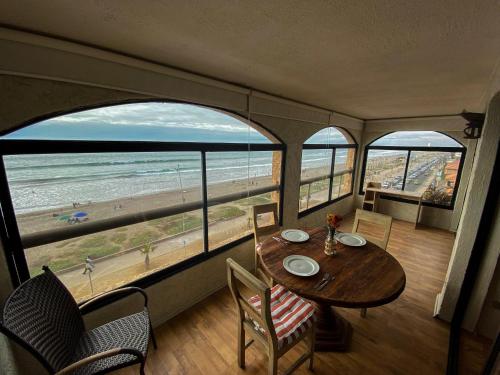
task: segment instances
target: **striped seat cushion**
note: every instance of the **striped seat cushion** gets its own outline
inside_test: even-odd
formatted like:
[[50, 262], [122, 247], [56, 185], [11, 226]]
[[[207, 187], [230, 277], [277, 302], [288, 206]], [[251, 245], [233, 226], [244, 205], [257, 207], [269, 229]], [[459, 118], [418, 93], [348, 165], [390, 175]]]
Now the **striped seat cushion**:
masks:
[[[312, 327], [315, 318], [314, 314], [315, 310], [311, 303], [309, 303], [297, 295], [289, 291], [281, 285], [277, 284], [271, 290], [271, 314], [278, 341], [279, 349], [285, 345], [290, 344], [303, 333]], [[261, 306], [261, 298], [257, 295], [250, 298], [248, 301], [256, 310], [260, 312]], [[252, 320], [256, 330], [266, 334], [265, 330], [256, 322]]]

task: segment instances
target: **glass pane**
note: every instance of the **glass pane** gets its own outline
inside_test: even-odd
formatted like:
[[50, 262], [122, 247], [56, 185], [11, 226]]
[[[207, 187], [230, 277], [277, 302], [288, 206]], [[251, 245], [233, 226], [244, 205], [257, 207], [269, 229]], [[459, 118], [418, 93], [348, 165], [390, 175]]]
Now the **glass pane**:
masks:
[[402, 189], [405, 165], [406, 165], [407, 151], [379, 150], [370, 150], [368, 151], [363, 189], [366, 187], [367, 182], [379, 182], [382, 184], [382, 188], [387, 188], [400, 190]]
[[331, 172], [332, 149], [308, 150], [307, 149], [302, 151], [301, 176], [301, 181], [303, 181], [321, 176], [329, 176]]
[[207, 170], [207, 181], [208, 185], [207, 189], [208, 199], [216, 198], [239, 192], [244, 193], [250, 190], [266, 187], [279, 186], [280, 182], [281, 164], [282, 151], [253, 151], [251, 152], [207, 152], [206, 156]]
[[332, 149], [321, 149], [317, 150], [309, 149], [302, 150], [301, 179], [299, 210], [302, 211], [327, 201], [328, 200], [329, 178], [331, 171]]
[[456, 181], [461, 157], [461, 153], [439, 152], [425, 152], [415, 151], [411, 152], [405, 189], [407, 191], [414, 191], [424, 194], [424, 200], [431, 203], [450, 205]]
[[25, 253], [31, 276], [42, 273], [41, 267], [46, 264], [54, 271], [79, 302], [95, 295], [115, 288], [182, 261], [203, 252], [202, 210], [198, 210], [119, 228], [27, 249]]
[[299, 211], [303, 211], [328, 201], [328, 196], [330, 179], [328, 178], [317, 181], [305, 184], [300, 186], [300, 192]]
[[386, 135], [374, 141], [371, 145], [376, 146], [398, 146], [409, 147], [413, 146], [428, 147], [464, 147], [449, 136], [433, 131], [398, 131]]
[[344, 173], [333, 178], [332, 195], [331, 199], [333, 200], [351, 193], [352, 181], [352, 173]]
[[[208, 212], [209, 226], [208, 224], [209, 240], [209, 250], [213, 250], [232, 242], [246, 235], [253, 233], [253, 223], [252, 206], [279, 201], [279, 192], [268, 193], [238, 200], [209, 207]], [[268, 221], [269, 217], [263, 219]]]
[[[246, 198], [252, 190], [275, 186], [279, 188], [280, 180], [282, 151], [254, 151], [250, 152], [207, 152], [207, 179], [208, 183], [207, 192], [210, 206], [208, 210], [209, 228], [209, 250], [213, 250], [253, 232], [252, 206], [273, 202], [279, 202], [279, 191], [271, 192]], [[240, 195], [227, 202], [226, 197], [233, 194]]]
[[352, 174], [354, 166], [355, 156], [355, 149], [336, 149], [335, 160], [334, 175], [332, 191], [332, 200], [345, 195], [350, 194], [352, 187]]
[[201, 154], [197, 152], [146, 152], [142, 153], [123, 153], [24, 155], [5, 156], [4, 158], [9, 186], [21, 235], [47, 230], [67, 227], [85, 222], [92, 222], [179, 204], [180, 203], [201, 202]]
[[39, 139], [62, 140], [100, 140], [145, 141], [193, 142], [244, 143], [273, 143], [266, 136], [233, 115], [208, 108], [189, 104], [173, 103], [150, 102], [144, 103], [123, 104], [81, 111], [48, 119], [18, 130], [4, 136], [3, 139]]
[[328, 127], [317, 132], [304, 142], [306, 144], [348, 144], [353, 143], [346, 138], [341, 132], [341, 131], [336, 128], [332, 127]]

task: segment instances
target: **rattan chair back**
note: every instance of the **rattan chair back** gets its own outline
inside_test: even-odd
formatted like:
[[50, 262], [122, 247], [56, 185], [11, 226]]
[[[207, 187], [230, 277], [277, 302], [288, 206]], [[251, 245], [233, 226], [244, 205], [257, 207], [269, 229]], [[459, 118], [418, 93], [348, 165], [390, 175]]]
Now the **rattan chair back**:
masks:
[[0, 325], [2, 332], [31, 352], [44, 366], [50, 372], [58, 371], [70, 363], [79, 340], [84, 332], [84, 324], [76, 302], [68, 290], [62, 283], [48, 268], [44, 266], [44, 273], [27, 280], [12, 293], [4, 304]]

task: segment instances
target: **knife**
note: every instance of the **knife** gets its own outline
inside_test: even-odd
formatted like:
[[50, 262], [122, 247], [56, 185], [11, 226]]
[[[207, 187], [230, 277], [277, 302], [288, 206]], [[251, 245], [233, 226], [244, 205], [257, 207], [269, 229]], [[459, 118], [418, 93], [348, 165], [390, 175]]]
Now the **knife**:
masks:
[[312, 288], [315, 289], [319, 288], [321, 284], [328, 280], [330, 277], [330, 275], [327, 271], [323, 276], [323, 278]]
[[321, 284], [317, 289], [319, 291], [321, 291], [329, 282], [334, 280], [335, 278], [335, 276], [333, 276], [329, 278], [323, 282]]

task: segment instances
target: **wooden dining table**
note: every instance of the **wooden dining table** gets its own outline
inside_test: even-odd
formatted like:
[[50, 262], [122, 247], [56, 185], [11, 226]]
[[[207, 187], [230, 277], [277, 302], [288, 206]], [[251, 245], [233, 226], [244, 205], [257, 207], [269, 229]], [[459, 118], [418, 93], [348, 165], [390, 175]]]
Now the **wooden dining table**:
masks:
[[[357, 308], [369, 308], [386, 304], [396, 299], [404, 291], [406, 280], [405, 272], [397, 260], [389, 253], [370, 242], [361, 247], [348, 247], [339, 242], [336, 246], [337, 254], [330, 257], [324, 253], [324, 243], [327, 233], [325, 228], [306, 229], [310, 237], [308, 241], [301, 243], [293, 243], [281, 240], [279, 232], [268, 238], [258, 245], [258, 250], [262, 265], [267, 273], [278, 283], [315, 304], [317, 311], [316, 351], [346, 351], [349, 347], [352, 334], [352, 327], [350, 323], [335, 311], [334, 307]], [[320, 269], [316, 275], [308, 277], [297, 276], [290, 273], [283, 267], [283, 260], [290, 255], [302, 255], [310, 257], [318, 262]], [[314, 287], [323, 277], [326, 272], [335, 277], [322, 290], [318, 290]]]

